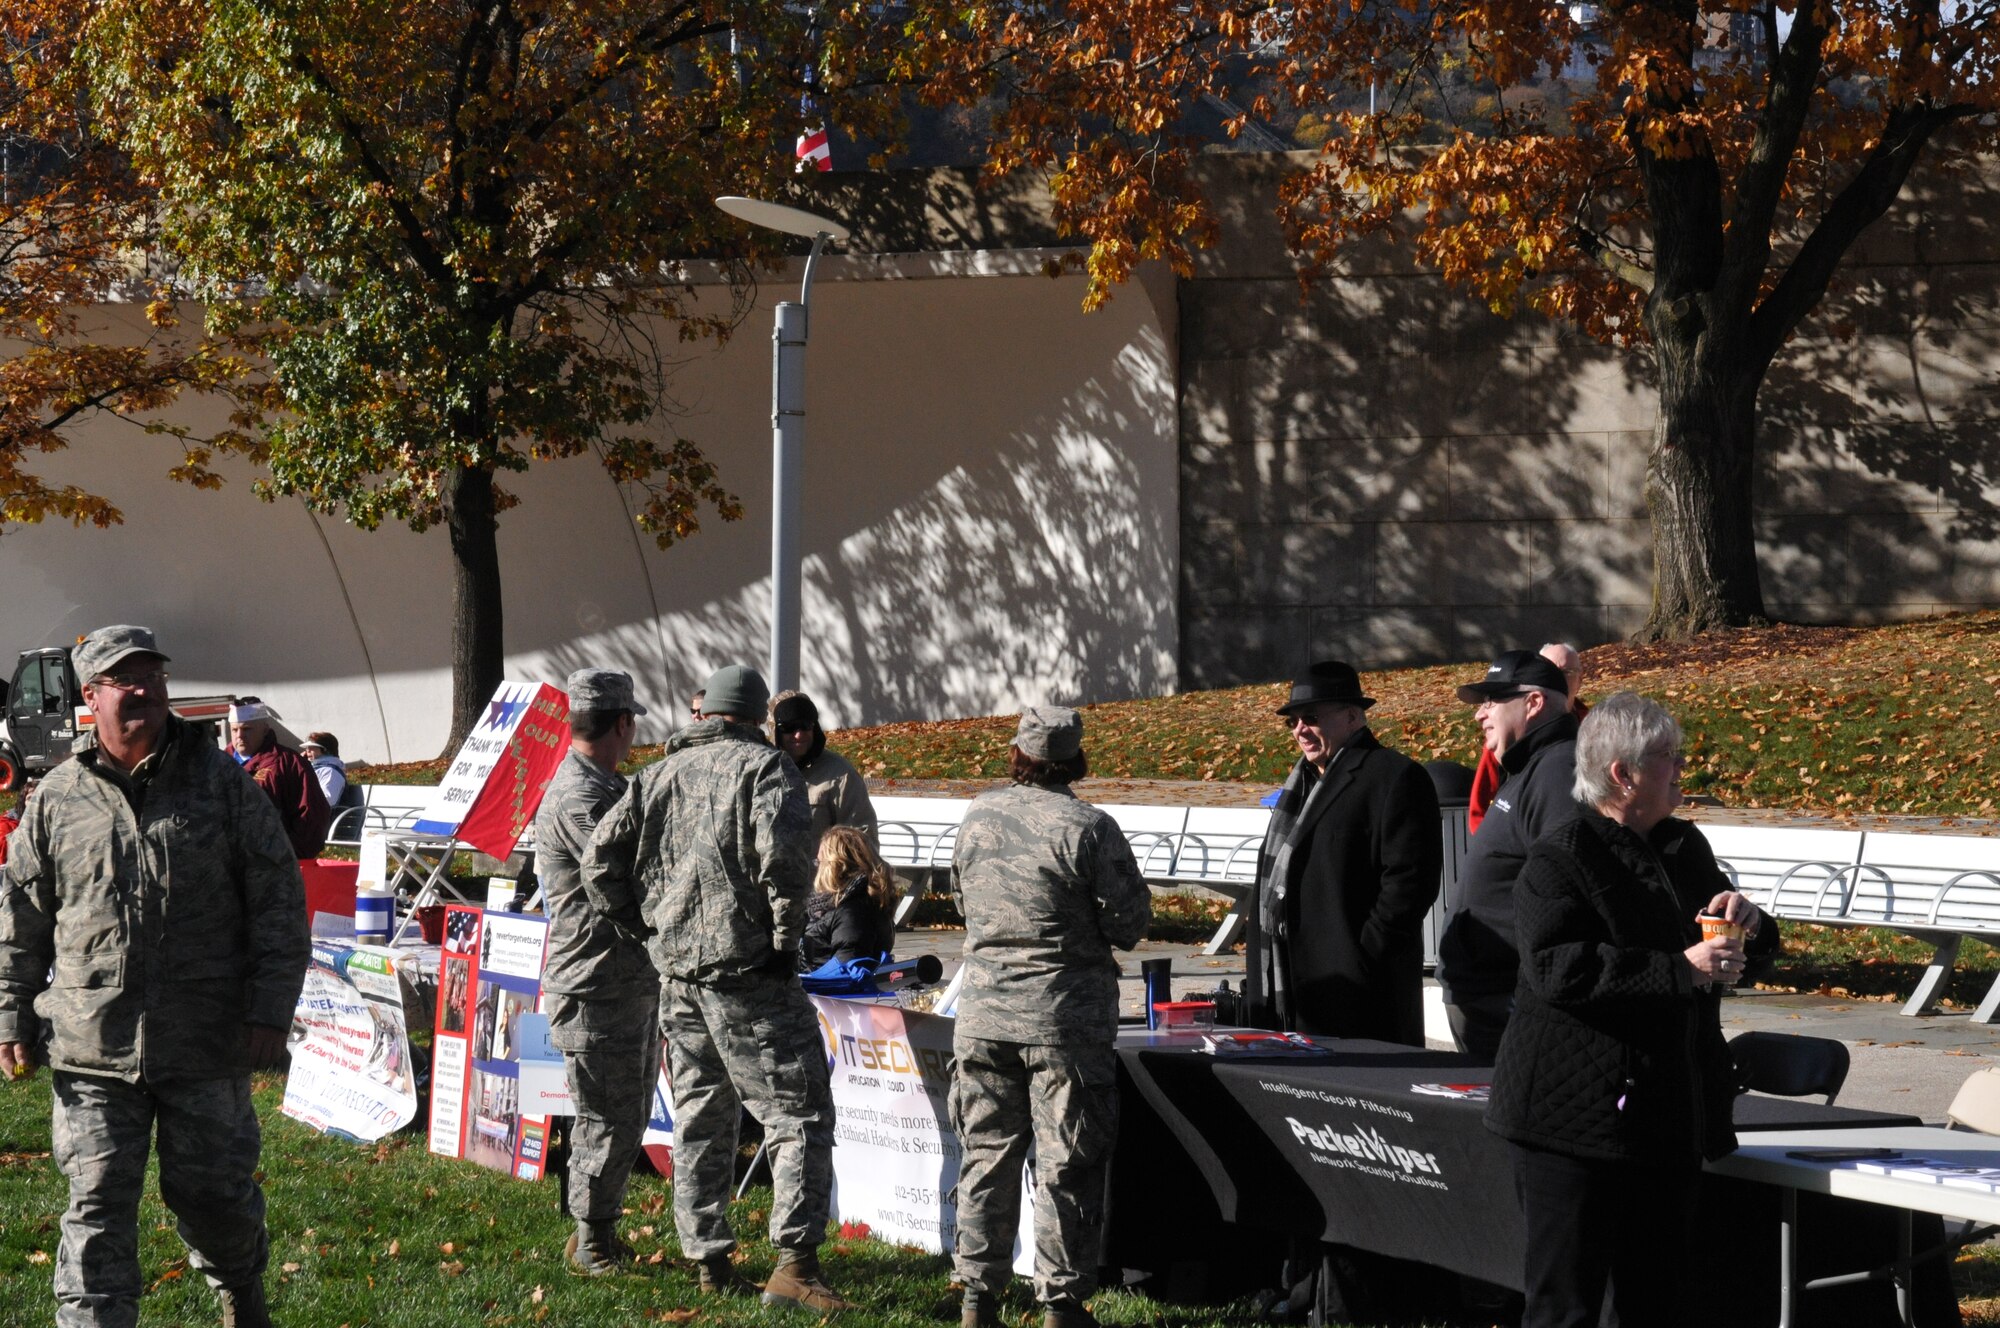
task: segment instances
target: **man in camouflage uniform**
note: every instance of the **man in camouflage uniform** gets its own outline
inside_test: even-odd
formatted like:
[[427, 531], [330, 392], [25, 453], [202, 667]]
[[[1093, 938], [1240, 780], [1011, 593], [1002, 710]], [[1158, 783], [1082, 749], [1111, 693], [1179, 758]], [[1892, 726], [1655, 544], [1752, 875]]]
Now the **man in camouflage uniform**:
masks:
[[1022, 713], [1010, 757], [1015, 786], [983, 794], [968, 808], [951, 865], [954, 893], [966, 922], [965, 979], [957, 1004], [951, 1114], [963, 1151], [957, 1191], [956, 1279], [964, 1286], [962, 1328], [992, 1328], [1000, 1322], [996, 1299], [1008, 1280], [1018, 1222], [1021, 1169], [1032, 1139], [1035, 1155], [1035, 1282], [1046, 1328], [1087, 1328], [1095, 1323], [1084, 1303], [1095, 1288], [1105, 1174], [1117, 1123], [1114, 1042], [1117, 1027], [1119, 966], [1111, 950], [1133, 948], [1150, 922], [1150, 896], [1127, 842], [1112, 817], [1076, 798], [1067, 785], [1086, 771], [1080, 714], [1063, 707], [1030, 707]]
[[536, 819], [537, 862], [550, 923], [543, 979], [552, 1042], [564, 1054], [574, 1110], [563, 1202], [577, 1225], [564, 1250], [571, 1269], [592, 1276], [612, 1273], [633, 1254], [616, 1232], [629, 1176], [641, 1144], [659, 1067], [658, 980], [641, 935], [596, 913], [581, 883], [581, 863], [596, 825], [628, 785], [616, 768], [628, 756], [636, 735], [636, 717], [648, 713], [635, 701], [630, 675], [602, 669], [582, 669], [567, 678], [571, 748], [547, 788]]
[[818, 1258], [830, 1206], [834, 1112], [824, 1045], [816, 1015], [794, 975], [812, 873], [807, 804], [800, 772], [761, 734], [770, 692], [760, 676], [747, 666], [731, 666], [714, 673], [705, 687], [704, 718], [673, 735], [666, 758], [642, 772], [595, 832], [584, 867], [585, 886], [598, 908], [621, 924], [649, 929], [652, 955], [661, 978], [660, 1019], [666, 1039], [675, 1113], [675, 1217], [682, 1249], [698, 1262], [702, 1287], [723, 1293], [744, 1290], [729, 1258], [736, 1244], [726, 1217], [736, 1152], [739, 1103], [762, 1125], [774, 1175], [769, 1238], [780, 1254], [762, 1297], [766, 1304], [800, 1304], [826, 1313], [850, 1307], [821, 1279]]
[[71, 1187], [54, 1273], [58, 1326], [134, 1326], [141, 1292], [137, 1221], [151, 1135], [157, 1127], [161, 1194], [197, 1267], [220, 1294], [223, 1324], [241, 1328], [269, 1325], [261, 1279], [269, 1255], [264, 1198], [256, 1177], [261, 1135], [251, 1099], [250, 1071], [279, 1066], [310, 955], [302, 880], [279, 816], [264, 792], [203, 734], [168, 711], [163, 656], [145, 628], [114, 625], [91, 633], [75, 650], [74, 664], [97, 727], [42, 784], [14, 835], [0, 898], [0, 1076], [22, 1078], [42, 1059], [54, 1070], [53, 1152]]

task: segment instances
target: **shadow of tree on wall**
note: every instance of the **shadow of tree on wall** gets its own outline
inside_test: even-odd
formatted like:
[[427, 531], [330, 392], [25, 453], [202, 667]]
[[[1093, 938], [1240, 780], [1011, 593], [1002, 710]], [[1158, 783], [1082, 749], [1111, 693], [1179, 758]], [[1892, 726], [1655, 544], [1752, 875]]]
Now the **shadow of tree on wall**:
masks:
[[[1149, 335], [1071, 392], [1060, 409], [1023, 419], [990, 454], [932, 475], [917, 456], [895, 486], [910, 496], [812, 552], [805, 562], [804, 682], [833, 726], [881, 718], [931, 718], [1008, 711], [1027, 701], [1076, 702], [1159, 694], [1174, 683], [1174, 522], [1170, 441], [1141, 458], [1112, 442], [1171, 420], [1172, 384], [1165, 346]], [[716, 596], [699, 610], [664, 614], [665, 686], [693, 690], [714, 667], [736, 660], [763, 665], [768, 632], [769, 580], [757, 578]], [[662, 649], [651, 623], [638, 621], [544, 649], [545, 669], [554, 676], [584, 666], [623, 668], [642, 680], [641, 699], [657, 712], [641, 727], [644, 740], [656, 740], [685, 716], [686, 693], [653, 699]]]
[[[1648, 354], [1602, 347], [1543, 319], [1502, 320], [1386, 248], [1350, 251], [1345, 270], [1301, 300], [1266, 205], [1284, 160], [1230, 161], [1224, 244], [1182, 293], [1183, 451], [1182, 683], [1196, 687], [1285, 677], [1313, 658], [1337, 654], [1365, 667], [1471, 659], [1560, 636], [1584, 643], [1620, 638], [1642, 621], [1650, 599], [1652, 558], [1643, 484], [1656, 406]], [[1837, 288], [1774, 367], [1763, 395], [1757, 496], [1766, 606], [1784, 619], [1865, 621], [2000, 601], [2000, 444], [1992, 439], [2000, 345], [1999, 179], [1934, 173], [1916, 180], [1901, 210], [1871, 231]]]
[[1239, 188], [1225, 206], [1225, 258], [1182, 288], [1182, 685], [1206, 686], [1286, 677], [1312, 659], [1338, 655], [1364, 668], [1479, 657], [1497, 648], [1559, 637], [1598, 642], [1612, 632], [1604, 605], [1643, 599], [1651, 570], [1637, 476], [1629, 476], [1631, 398], [1648, 396], [1631, 378], [1630, 359], [1541, 320], [1502, 320], [1383, 247], [1352, 250], [1344, 270], [1302, 296], [1258, 189]]
[[1776, 616], [1809, 620], [1876, 621], [1994, 601], [2000, 594], [2000, 451], [1992, 435], [2000, 410], [1995, 373], [2000, 357], [2000, 242], [1993, 220], [2000, 195], [1989, 177], [1932, 174], [1914, 181], [1908, 198], [1870, 237], [1820, 311], [1774, 367], [1760, 423], [1763, 456], [1757, 477], [1766, 602]]

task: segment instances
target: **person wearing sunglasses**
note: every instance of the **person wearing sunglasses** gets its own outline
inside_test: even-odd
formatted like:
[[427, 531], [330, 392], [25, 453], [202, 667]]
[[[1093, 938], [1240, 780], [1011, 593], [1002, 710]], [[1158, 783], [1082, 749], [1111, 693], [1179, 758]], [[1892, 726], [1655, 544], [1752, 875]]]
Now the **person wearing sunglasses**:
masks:
[[1439, 976], [1451, 1029], [1460, 1049], [1491, 1064], [1510, 1014], [1519, 965], [1514, 936], [1513, 891], [1521, 867], [1536, 840], [1581, 812], [1572, 790], [1578, 717], [1572, 714], [1567, 673], [1547, 655], [1511, 649], [1497, 656], [1480, 679], [1457, 688], [1458, 700], [1473, 707], [1488, 750], [1496, 754], [1504, 778], [1446, 896], [1446, 923], [1439, 942]]
[[1423, 924], [1439, 890], [1442, 852], [1437, 793], [1423, 766], [1381, 744], [1368, 728], [1366, 713], [1374, 704], [1350, 664], [1328, 660], [1296, 680], [1278, 713], [1289, 727], [1300, 755], [1277, 801], [1259, 858], [1255, 906], [1247, 910], [1246, 996], [1251, 1022], [1267, 1028], [1424, 1046], [1422, 999]]
[[827, 748], [827, 739], [814, 702], [800, 691], [781, 692], [772, 702], [773, 728], [777, 746], [793, 759], [806, 781], [811, 817], [811, 837], [815, 848], [828, 830], [837, 825], [850, 827], [862, 834], [871, 849], [879, 850], [876, 815], [862, 775], [846, 758]]

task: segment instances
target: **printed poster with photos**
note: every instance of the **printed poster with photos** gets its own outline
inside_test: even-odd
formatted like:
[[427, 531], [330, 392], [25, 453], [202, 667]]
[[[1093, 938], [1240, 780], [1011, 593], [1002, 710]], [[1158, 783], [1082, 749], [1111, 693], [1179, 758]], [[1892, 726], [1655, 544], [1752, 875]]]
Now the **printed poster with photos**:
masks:
[[282, 1109], [285, 1114], [327, 1134], [360, 1142], [373, 1142], [403, 1127], [415, 1118], [418, 1105], [395, 952], [321, 939], [313, 943], [311, 959], [289, 1037], [291, 1059]]
[[537, 1014], [548, 926], [546, 918], [453, 905], [447, 908], [434, 1033], [430, 1152], [464, 1158], [524, 1180], [539, 1179], [545, 1168], [549, 1129], [547, 1115], [522, 1115], [521, 1076], [522, 1021]]

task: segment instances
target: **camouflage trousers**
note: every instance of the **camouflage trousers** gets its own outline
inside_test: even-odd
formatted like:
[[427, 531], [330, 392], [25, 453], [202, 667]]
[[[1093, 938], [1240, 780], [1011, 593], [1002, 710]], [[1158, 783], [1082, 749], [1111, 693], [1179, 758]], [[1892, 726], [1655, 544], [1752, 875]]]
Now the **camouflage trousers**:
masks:
[[955, 1068], [950, 1100], [952, 1122], [963, 1149], [956, 1195], [955, 1278], [966, 1287], [998, 1293], [1009, 1279], [1018, 1227], [1022, 1172], [1032, 1142], [1034, 1153], [1034, 1235], [1036, 1295], [1044, 1303], [1067, 1297], [1082, 1302], [1096, 1289], [1107, 1167], [1117, 1129], [1116, 1056], [1110, 1043], [1050, 1046], [988, 1040], [959, 1034], [954, 1039]]
[[649, 1117], [660, 1065], [656, 996], [650, 993], [638, 997], [588, 998], [551, 993], [547, 1003], [551, 1042], [564, 1053], [568, 1083], [574, 1104], [565, 1204], [570, 1217], [587, 1221], [616, 1220], [621, 1214], [625, 1192]]
[[133, 1328], [143, 1287], [138, 1252], [138, 1215], [151, 1139], [157, 1128], [161, 1199], [175, 1215], [192, 1264], [215, 1287], [239, 1288], [261, 1280], [269, 1256], [264, 1197], [256, 1177], [261, 1134], [247, 1077], [134, 1084], [111, 1078], [55, 1071], [52, 1131], [54, 1160], [70, 1184], [70, 1203], [63, 1217], [54, 1277], [58, 1328]]
[[674, 1203], [677, 1229], [684, 1256], [700, 1260], [729, 1252], [736, 1243], [727, 1221], [737, 1147], [739, 1107], [762, 1125], [774, 1182], [768, 1237], [780, 1250], [812, 1252], [823, 1242], [831, 1201], [834, 1113], [825, 1045], [816, 1013], [795, 979], [753, 975], [720, 987], [663, 977], [660, 1016], [667, 1043], [674, 1116]]

